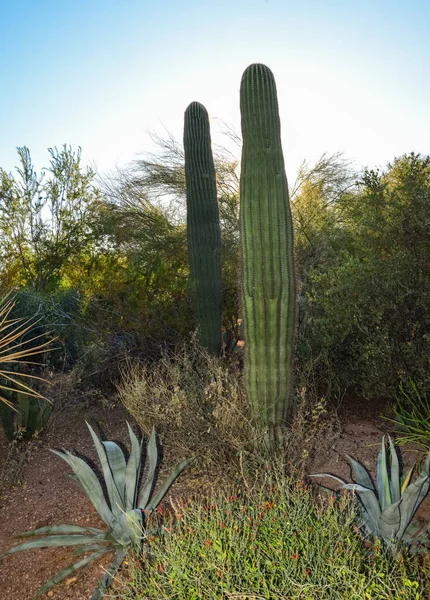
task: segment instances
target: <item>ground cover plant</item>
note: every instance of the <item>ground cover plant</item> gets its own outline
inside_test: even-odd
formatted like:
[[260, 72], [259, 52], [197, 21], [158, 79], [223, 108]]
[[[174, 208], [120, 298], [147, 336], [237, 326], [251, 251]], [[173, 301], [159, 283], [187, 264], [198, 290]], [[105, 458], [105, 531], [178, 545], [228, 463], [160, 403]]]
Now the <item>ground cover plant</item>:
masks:
[[387, 555], [380, 543], [365, 546], [356, 526], [357, 515], [353, 499], [345, 496], [338, 505], [334, 495], [326, 501], [316, 498], [312, 490], [294, 473], [287, 475], [273, 463], [264, 484], [240, 487], [240, 493], [220, 490], [206, 499], [175, 504], [175, 511], [166, 514], [161, 511], [157, 517], [163, 534], [152, 537], [142, 561], [138, 565], [130, 556], [127, 577], [118, 586], [115, 598], [119, 600], [142, 600], [172, 598], [179, 600], [260, 599], [264, 600], [323, 599], [417, 599], [424, 598], [426, 571], [421, 557], [400, 553], [395, 556]]

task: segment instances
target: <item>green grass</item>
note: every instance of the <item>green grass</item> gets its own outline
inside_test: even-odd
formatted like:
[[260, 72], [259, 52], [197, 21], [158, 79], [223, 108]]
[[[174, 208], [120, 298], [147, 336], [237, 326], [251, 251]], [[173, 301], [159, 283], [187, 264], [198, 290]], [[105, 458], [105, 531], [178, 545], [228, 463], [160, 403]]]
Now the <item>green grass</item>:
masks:
[[258, 489], [246, 490], [239, 496], [229, 496], [220, 492], [204, 504], [194, 501], [182, 506], [175, 519], [171, 513], [158, 516], [162, 533], [150, 540], [147, 555], [138, 568], [131, 559], [125, 581], [114, 598], [142, 600], [218, 600], [222, 599], [275, 600], [294, 599], [307, 600], [424, 599], [425, 595], [425, 568], [421, 557], [400, 553], [394, 558], [377, 545], [373, 547], [365, 544], [355, 525], [355, 510], [353, 502], [347, 498], [337, 504], [333, 498], [318, 499], [298, 478], [274, 478]]

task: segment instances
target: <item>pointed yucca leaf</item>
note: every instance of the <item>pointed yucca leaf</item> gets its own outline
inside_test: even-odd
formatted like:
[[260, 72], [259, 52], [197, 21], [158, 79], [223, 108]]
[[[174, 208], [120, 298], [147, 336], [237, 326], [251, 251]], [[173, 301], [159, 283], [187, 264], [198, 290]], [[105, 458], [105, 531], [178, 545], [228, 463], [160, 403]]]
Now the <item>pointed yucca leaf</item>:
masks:
[[368, 488], [357, 483], [347, 483], [343, 485], [344, 490], [345, 489], [350, 490], [357, 492], [369, 492], [374, 493], [374, 490]]
[[76, 571], [84, 567], [90, 563], [96, 560], [110, 550], [102, 550], [94, 553], [82, 559], [60, 571], [52, 578], [45, 584], [40, 588], [35, 597], [35, 600], [39, 598], [55, 585], [57, 584]]
[[154, 486], [154, 479], [158, 461], [158, 450], [157, 446], [155, 428], [153, 427], [149, 442], [147, 446], [147, 453], [149, 460], [149, 468], [145, 483], [140, 493], [138, 504], [138, 507], [145, 510], [151, 496]]
[[120, 497], [120, 505], [122, 510], [125, 510], [126, 495], [125, 492], [125, 484], [126, 462], [124, 455], [120, 447], [115, 443], [111, 441], [103, 441], [103, 445], [105, 448], [114, 481]]
[[371, 490], [375, 490], [373, 482], [368, 472], [364, 466], [354, 459], [348, 455], [346, 456], [351, 465], [354, 481], [367, 488]]
[[180, 463], [165, 482], [161, 488], [152, 500], [147, 504], [146, 508], [146, 512], [148, 515], [156, 509], [161, 502], [168, 491], [172, 485], [182, 472], [191, 462], [193, 462], [194, 458], [189, 458]]
[[103, 597], [105, 591], [109, 586], [113, 580], [117, 572], [125, 558], [127, 554], [127, 550], [121, 550], [116, 554], [112, 563], [103, 577], [99, 582], [90, 600], [101, 600]]
[[141, 464], [142, 462], [142, 442], [139, 441], [127, 421], [127, 425], [131, 442], [131, 448], [129, 458], [126, 469], [126, 511], [130, 511], [136, 506], [137, 498], [137, 489], [139, 481]]
[[391, 504], [390, 485], [388, 472], [387, 467], [386, 453], [385, 444], [385, 437], [383, 437], [381, 446], [381, 450], [378, 455], [377, 464], [377, 486], [379, 502], [381, 507], [382, 511]]
[[397, 502], [386, 507], [381, 513], [378, 525], [378, 536], [385, 541], [388, 545], [397, 538], [401, 522], [400, 501]]
[[55, 525], [53, 526], [47, 526], [39, 528], [38, 529], [24, 532], [16, 536], [17, 538], [32, 537], [41, 535], [56, 534], [66, 535], [71, 534], [77, 534], [89, 532], [91, 533], [104, 534], [105, 532], [103, 530], [91, 527], [86, 527], [74, 525]]
[[96, 534], [92, 535], [57, 535], [40, 538], [23, 543], [13, 547], [3, 555], [3, 556], [30, 549], [37, 548], [41, 548], [92, 544], [105, 541], [103, 536]]
[[101, 443], [98, 437], [88, 422], [86, 424], [92, 437], [101, 464], [112, 512], [115, 515], [119, 515], [121, 511], [122, 500], [111, 469], [110, 461], [107, 457], [104, 444]]
[[413, 465], [408, 472], [408, 473], [403, 475], [401, 479], [401, 494], [403, 495], [404, 492], [407, 488], [410, 482], [413, 471], [414, 471], [415, 465]]
[[94, 472], [85, 461], [77, 457], [66, 451], [62, 452], [50, 450], [55, 454], [67, 462], [72, 469], [89, 499], [100, 516], [106, 524], [110, 527], [114, 517], [105, 499], [102, 488], [98, 479]]
[[389, 435], [388, 437], [390, 448], [390, 488], [391, 502], [396, 503], [400, 500], [401, 496], [400, 471], [398, 458], [396, 450], [394, 445]]

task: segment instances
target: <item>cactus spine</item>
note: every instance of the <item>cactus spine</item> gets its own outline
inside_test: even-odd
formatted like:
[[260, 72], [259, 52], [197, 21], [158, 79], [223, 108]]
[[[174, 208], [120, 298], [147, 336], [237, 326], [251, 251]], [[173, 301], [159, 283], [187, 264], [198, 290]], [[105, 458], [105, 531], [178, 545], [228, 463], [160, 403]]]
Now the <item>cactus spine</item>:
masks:
[[240, 104], [243, 141], [240, 186], [240, 222], [242, 257], [242, 305], [244, 322], [246, 367], [245, 372], [247, 393], [254, 416], [262, 427], [267, 445], [272, 448], [282, 442], [282, 427], [289, 415], [293, 405], [292, 386], [296, 299], [292, 218], [280, 134], [280, 123], [275, 80], [269, 68], [260, 64], [252, 64], [245, 71], [242, 78], [240, 92]]
[[221, 326], [222, 315], [221, 292], [221, 236], [217, 198], [216, 177], [212, 153], [208, 113], [204, 106], [197, 102], [192, 102], [185, 110], [184, 140], [187, 207], [187, 236], [191, 282], [194, 300], [196, 323], [199, 329], [199, 342], [205, 347], [212, 353], [220, 355], [222, 347]]

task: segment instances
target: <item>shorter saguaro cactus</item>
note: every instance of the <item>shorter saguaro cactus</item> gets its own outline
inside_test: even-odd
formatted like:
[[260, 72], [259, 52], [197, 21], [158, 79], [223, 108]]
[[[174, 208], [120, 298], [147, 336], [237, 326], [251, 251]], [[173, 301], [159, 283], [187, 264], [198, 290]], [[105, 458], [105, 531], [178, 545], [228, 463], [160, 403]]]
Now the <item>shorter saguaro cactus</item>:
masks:
[[222, 317], [221, 286], [221, 236], [217, 198], [216, 177], [211, 145], [209, 119], [207, 111], [203, 105], [197, 102], [192, 102], [185, 111], [184, 136], [185, 166], [187, 205], [187, 235], [190, 271], [196, 321], [199, 331], [199, 342], [212, 353], [219, 354], [222, 348], [221, 325]]

